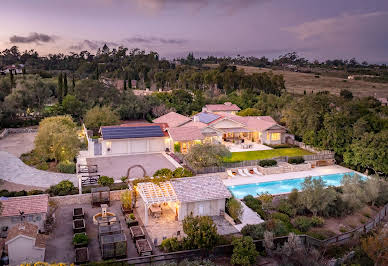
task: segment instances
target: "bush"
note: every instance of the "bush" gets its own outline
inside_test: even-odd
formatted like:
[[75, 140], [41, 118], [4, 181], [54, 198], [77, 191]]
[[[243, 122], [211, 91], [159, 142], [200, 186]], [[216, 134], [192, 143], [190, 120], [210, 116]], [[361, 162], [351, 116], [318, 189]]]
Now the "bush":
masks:
[[312, 225], [312, 221], [311, 218], [304, 216], [299, 216], [295, 218], [293, 222], [294, 226], [302, 232], [306, 232], [310, 229]]
[[228, 200], [226, 206], [228, 214], [232, 217], [235, 222], [238, 222], [241, 218], [243, 211], [241, 202], [235, 199], [236, 198], [232, 198]]
[[76, 166], [74, 162], [66, 161], [61, 161], [63, 162], [59, 162], [57, 166], [57, 170], [62, 173], [66, 173], [73, 174], [76, 172]]
[[301, 156], [297, 156], [299, 157], [293, 157], [288, 159], [288, 163], [293, 164], [303, 164], [305, 161], [303, 157]]
[[311, 219], [312, 226], [316, 227], [320, 227], [324, 225], [325, 222], [323, 218], [315, 216], [314, 215]]
[[98, 180], [98, 184], [99, 184], [103, 186], [109, 186], [113, 184], [114, 183], [114, 179], [110, 177], [106, 176], [100, 176], [100, 178]]
[[161, 243], [161, 247], [164, 252], [174, 252], [182, 250], [182, 243], [180, 243], [176, 237], [172, 237], [174, 238], [170, 238], [164, 239]]
[[184, 217], [183, 224], [183, 229], [185, 234], [187, 235], [185, 239], [185, 247], [189, 248], [210, 249], [214, 248], [218, 241], [219, 236], [217, 232], [217, 228], [210, 216], [198, 216], [194, 217], [191, 215]]
[[258, 199], [254, 198], [252, 195], [248, 195], [243, 198], [244, 203], [251, 209], [259, 214], [260, 217], [265, 220], [268, 218], [268, 214], [263, 210], [262, 202]]
[[298, 204], [299, 194], [298, 189], [294, 188], [289, 194], [288, 197], [288, 201], [292, 206], [296, 207]]
[[270, 167], [275, 166], [277, 165], [277, 161], [275, 160], [261, 160], [260, 162], [259, 160], [259, 165], [262, 167]]
[[310, 229], [306, 234], [312, 237], [320, 240], [324, 240], [334, 236], [336, 235], [336, 233], [332, 231], [323, 229]]
[[287, 224], [291, 222], [290, 218], [287, 214], [276, 212], [275, 212], [271, 214], [271, 216], [273, 219], [277, 219], [282, 221]]
[[65, 181], [62, 181], [56, 185], [51, 186], [48, 190], [49, 193], [56, 196], [60, 196], [76, 194], [78, 193], [78, 190], [71, 181], [67, 180], [63, 180]]
[[339, 231], [343, 233], [347, 232], [348, 230], [346, 227], [341, 225], [339, 228]]
[[172, 178], [173, 174], [172, 170], [171, 170], [167, 168], [163, 168], [158, 170], [154, 173], [154, 175], [152, 176], [157, 177], [155, 176], [162, 177]]
[[181, 152], [181, 145], [178, 141], [178, 143], [175, 143], [174, 146], [174, 152], [179, 153]]
[[191, 171], [185, 168], [180, 167], [180, 168], [175, 169], [172, 173], [173, 177], [175, 178], [190, 177], [194, 175]]
[[276, 237], [288, 235], [289, 231], [289, 229], [287, 225], [282, 221], [277, 219], [272, 219], [265, 222], [266, 229], [269, 231], [273, 232]]
[[290, 203], [283, 199], [283, 200], [280, 201], [278, 205], [277, 210], [282, 213], [286, 214], [290, 217], [294, 217], [296, 213], [296, 210]]
[[32, 190], [30, 191], [26, 194], [31, 195], [35, 195], [44, 194], [45, 192], [46, 191], [38, 190]]
[[86, 245], [88, 242], [88, 237], [86, 233], [78, 233], [74, 235], [73, 240], [73, 244], [76, 245], [76, 244], [79, 245]]
[[233, 253], [231, 259], [231, 264], [234, 265], [254, 265], [256, 262], [257, 257], [259, 254], [254, 243], [253, 242], [252, 238], [248, 236], [244, 236], [246, 237], [236, 239], [232, 242], [233, 248]]
[[249, 236], [253, 238], [255, 240], [260, 240], [264, 238], [264, 233], [266, 230], [265, 223], [261, 223], [261, 224], [250, 225], [250, 224], [245, 225], [242, 229], [241, 232], [244, 236]]
[[37, 169], [45, 171], [49, 169], [49, 165], [45, 162], [42, 162], [36, 165], [36, 167]]

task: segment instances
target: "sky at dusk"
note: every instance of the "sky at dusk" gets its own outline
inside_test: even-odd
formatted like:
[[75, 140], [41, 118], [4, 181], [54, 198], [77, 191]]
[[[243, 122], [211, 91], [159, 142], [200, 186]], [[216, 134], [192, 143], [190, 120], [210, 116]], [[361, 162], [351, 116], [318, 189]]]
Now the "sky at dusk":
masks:
[[293, 50], [310, 59], [356, 58], [360, 61], [365, 60], [372, 63], [388, 63], [388, 0], [203, 0], [17, 0], [1, 0], [0, 13], [0, 50], [16, 45], [22, 50], [36, 49], [40, 54], [79, 52], [83, 50], [95, 51], [106, 42], [110, 48], [121, 46], [157, 51], [163, 57], [171, 58], [185, 55], [189, 52], [194, 52], [195, 56], [234, 56], [238, 54], [246, 56], [266, 56], [272, 58]]

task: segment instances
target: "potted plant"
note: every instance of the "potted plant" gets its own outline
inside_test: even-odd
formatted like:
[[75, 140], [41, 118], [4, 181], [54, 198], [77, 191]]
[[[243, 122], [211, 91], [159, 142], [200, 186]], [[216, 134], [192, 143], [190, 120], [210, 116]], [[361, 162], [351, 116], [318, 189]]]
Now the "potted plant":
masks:
[[86, 233], [75, 233], [73, 237], [73, 244], [75, 248], [87, 247], [88, 245], [88, 237]]
[[121, 208], [123, 215], [128, 214], [133, 212], [132, 205], [132, 191], [128, 190], [126, 190], [121, 194], [120, 198], [121, 198]]
[[127, 224], [128, 228], [130, 228], [132, 226], [136, 226], [138, 225], [138, 221], [136, 219], [135, 215], [132, 213], [125, 215], [125, 220]]

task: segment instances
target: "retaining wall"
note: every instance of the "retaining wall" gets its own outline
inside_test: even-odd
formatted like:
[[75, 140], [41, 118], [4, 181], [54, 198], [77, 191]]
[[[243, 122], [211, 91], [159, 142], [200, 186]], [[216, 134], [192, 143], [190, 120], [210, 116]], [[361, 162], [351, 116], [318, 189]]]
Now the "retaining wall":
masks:
[[[58, 206], [63, 206], [77, 204], [87, 204], [91, 203], [92, 199], [92, 195], [91, 193], [87, 193], [85, 194], [79, 194], [63, 196], [58, 196], [50, 197], [50, 200], [54, 202]], [[116, 201], [120, 200], [120, 194], [126, 190], [116, 190], [114, 191], [110, 191], [110, 200], [112, 201]]]

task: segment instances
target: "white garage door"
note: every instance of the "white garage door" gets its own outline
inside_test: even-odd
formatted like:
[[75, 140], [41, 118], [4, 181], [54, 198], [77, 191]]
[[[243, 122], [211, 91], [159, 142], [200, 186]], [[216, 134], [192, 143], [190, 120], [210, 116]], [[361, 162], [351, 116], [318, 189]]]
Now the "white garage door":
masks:
[[147, 140], [132, 140], [131, 143], [131, 153], [142, 153], [147, 152]]
[[149, 147], [151, 152], [163, 152], [165, 149], [164, 139], [151, 139], [153, 140], [149, 140]]
[[125, 141], [112, 141], [111, 147], [111, 151], [110, 154], [126, 154], [128, 152], [127, 149], [127, 142]]

